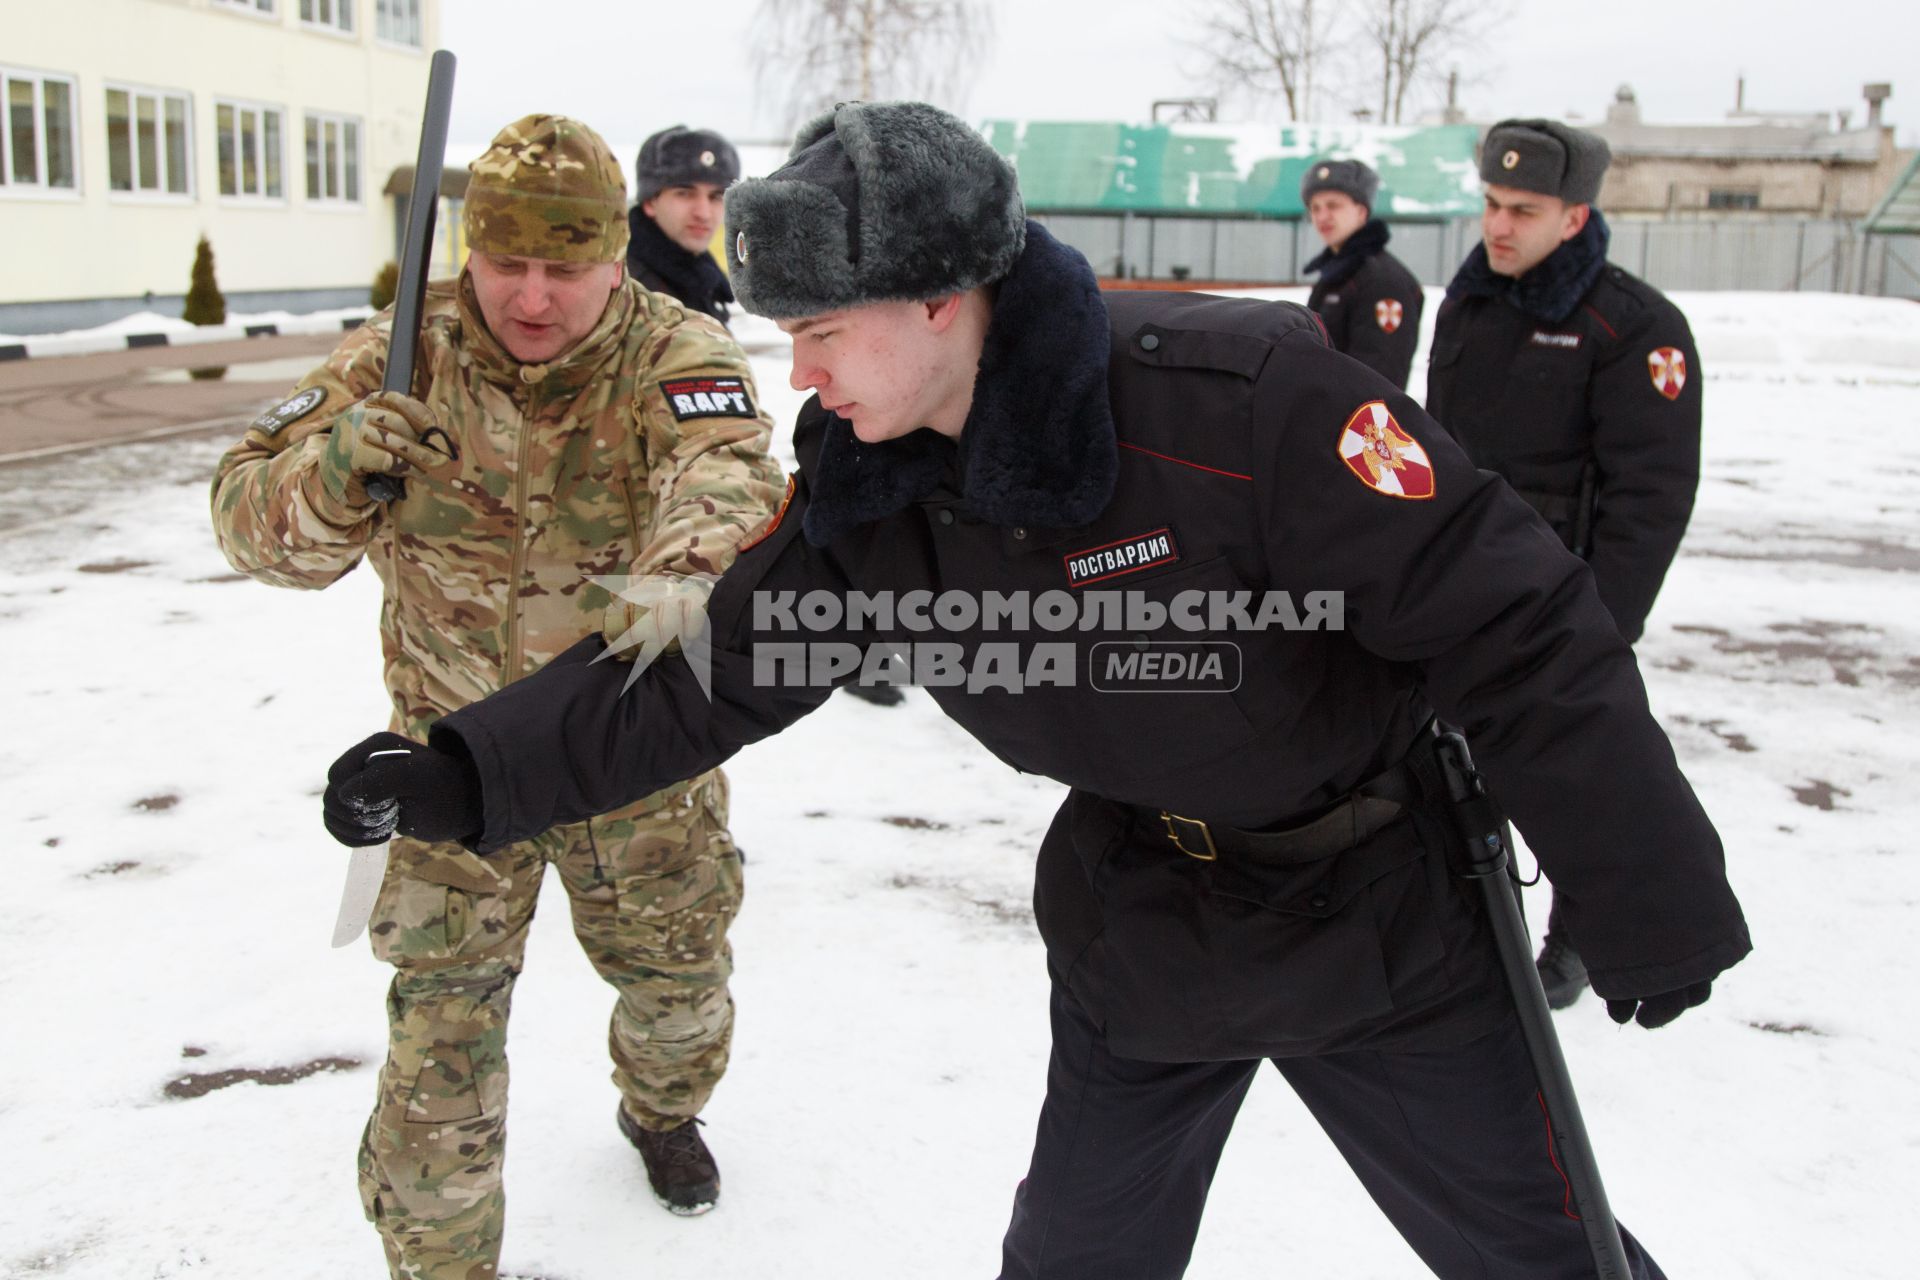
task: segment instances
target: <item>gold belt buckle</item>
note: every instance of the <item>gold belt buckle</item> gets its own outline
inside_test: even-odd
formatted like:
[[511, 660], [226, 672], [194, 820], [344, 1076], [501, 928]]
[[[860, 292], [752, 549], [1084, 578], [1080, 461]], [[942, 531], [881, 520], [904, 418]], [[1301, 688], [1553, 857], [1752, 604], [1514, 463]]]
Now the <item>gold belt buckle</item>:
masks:
[[[1168, 838], [1183, 854], [1204, 861], [1217, 860], [1218, 854], [1208, 824], [1203, 821], [1184, 817], [1162, 810], [1160, 815], [1167, 829]], [[1185, 823], [1198, 828], [1205, 845], [1205, 852], [1197, 852], [1186, 847], [1174, 823]]]

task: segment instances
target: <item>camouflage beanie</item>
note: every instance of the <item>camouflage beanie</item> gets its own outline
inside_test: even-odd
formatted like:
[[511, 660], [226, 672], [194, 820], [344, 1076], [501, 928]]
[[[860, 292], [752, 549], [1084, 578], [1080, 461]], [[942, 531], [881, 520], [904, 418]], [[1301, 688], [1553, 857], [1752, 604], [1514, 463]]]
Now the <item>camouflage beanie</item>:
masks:
[[537, 113], [522, 118], [499, 132], [486, 152], [469, 165], [470, 177], [465, 200], [464, 229], [470, 250], [571, 262], [616, 262], [624, 259], [628, 238], [624, 176], [619, 162], [599, 135], [578, 120]]

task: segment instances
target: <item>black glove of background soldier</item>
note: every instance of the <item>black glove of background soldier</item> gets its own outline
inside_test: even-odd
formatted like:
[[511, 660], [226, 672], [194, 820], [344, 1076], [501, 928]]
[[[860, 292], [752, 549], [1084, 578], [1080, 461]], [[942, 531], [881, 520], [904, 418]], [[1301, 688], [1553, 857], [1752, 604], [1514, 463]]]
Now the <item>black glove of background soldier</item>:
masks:
[[330, 768], [323, 803], [323, 822], [335, 839], [351, 848], [379, 844], [398, 834], [430, 842], [463, 842], [478, 835], [484, 825], [480, 783], [471, 762], [387, 731], [369, 737], [339, 757]]

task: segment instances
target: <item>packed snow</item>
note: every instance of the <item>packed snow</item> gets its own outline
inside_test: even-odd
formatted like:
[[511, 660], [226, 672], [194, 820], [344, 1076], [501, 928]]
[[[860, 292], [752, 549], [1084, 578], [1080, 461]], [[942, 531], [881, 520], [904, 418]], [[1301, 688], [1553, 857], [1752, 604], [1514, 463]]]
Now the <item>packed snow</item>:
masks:
[[[220, 441], [140, 443], [0, 470], [0, 623], [10, 674], [0, 694], [5, 879], [0, 912], [0, 1276], [283, 1278], [382, 1274], [381, 1250], [357, 1207], [353, 1158], [383, 1052], [385, 971], [364, 946], [327, 948], [345, 857], [317, 821], [323, 770], [340, 750], [386, 723], [376, 639], [377, 582], [363, 569], [323, 594], [277, 591], [231, 576], [207, 528], [206, 485]], [[1674, 1277], [1912, 1276], [1905, 1212], [1920, 1175], [1920, 1027], [1913, 929], [1920, 820], [1920, 453], [1920, 307], [1803, 295], [1683, 295], [1700, 337], [1707, 387], [1706, 474], [1692, 528], [1639, 652], [1655, 704], [1724, 839], [1757, 952], [1717, 984], [1712, 1001], [1659, 1033], [1615, 1028], [1591, 995], [1557, 1020], [1615, 1207]], [[1044, 1081], [1046, 977], [1028, 906], [1032, 853], [1061, 789], [1002, 768], [916, 693], [892, 711], [844, 698], [733, 762], [735, 834], [750, 856], [738, 951], [736, 1061], [706, 1114], [725, 1189], [713, 1215], [676, 1220], [652, 1204], [637, 1155], [616, 1132], [604, 1042], [611, 997], [574, 946], [559, 886], [549, 885], [516, 999], [505, 1275], [563, 1280], [690, 1276], [940, 1280], [993, 1275], [1014, 1185], [1024, 1172]], [[1189, 1276], [1409, 1277], [1423, 1274], [1273, 1072], [1250, 1096], [1224, 1160]], [[776, 329], [743, 321], [765, 402], [785, 428], [797, 406]]]

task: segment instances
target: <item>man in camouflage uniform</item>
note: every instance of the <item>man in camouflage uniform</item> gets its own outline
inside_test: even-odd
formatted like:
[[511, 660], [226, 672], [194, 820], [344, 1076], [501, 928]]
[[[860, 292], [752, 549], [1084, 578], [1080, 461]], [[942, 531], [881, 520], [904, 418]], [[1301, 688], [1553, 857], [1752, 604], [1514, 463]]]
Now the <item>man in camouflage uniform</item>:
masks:
[[[533, 671], [589, 633], [626, 634], [637, 612], [589, 579], [623, 573], [671, 583], [719, 574], [739, 539], [769, 518], [783, 490], [745, 356], [720, 325], [624, 278], [625, 194], [620, 167], [597, 134], [567, 118], [533, 115], [508, 126], [473, 166], [464, 219], [472, 257], [459, 278], [428, 286], [411, 397], [380, 392], [393, 315], [385, 311], [351, 335], [222, 458], [213, 486], [214, 525], [233, 566], [270, 585], [323, 589], [367, 556], [386, 587], [381, 627], [394, 730], [421, 737], [435, 720]], [[740, 859], [727, 831], [727, 784], [717, 769], [621, 810], [485, 856], [396, 836], [369, 930], [375, 954], [398, 969], [389, 994], [390, 1048], [359, 1158], [362, 1196], [396, 1277], [479, 1280], [495, 1275], [502, 1233], [508, 1007], [543, 871], [552, 862], [569, 895], [575, 933], [597, 970], [618, 992], [609, 1035], [621, 1129], [642, 1152], [655, 1195], [675, 1213], [701, 1213], [715, 1202], [719, 1178], [694, 1122], [727, 1064], [732, 1019], [726, 934], [741, 897]], [[375, 473], [404, 475], [404, 495], [383, 505], [366, 491]]]

